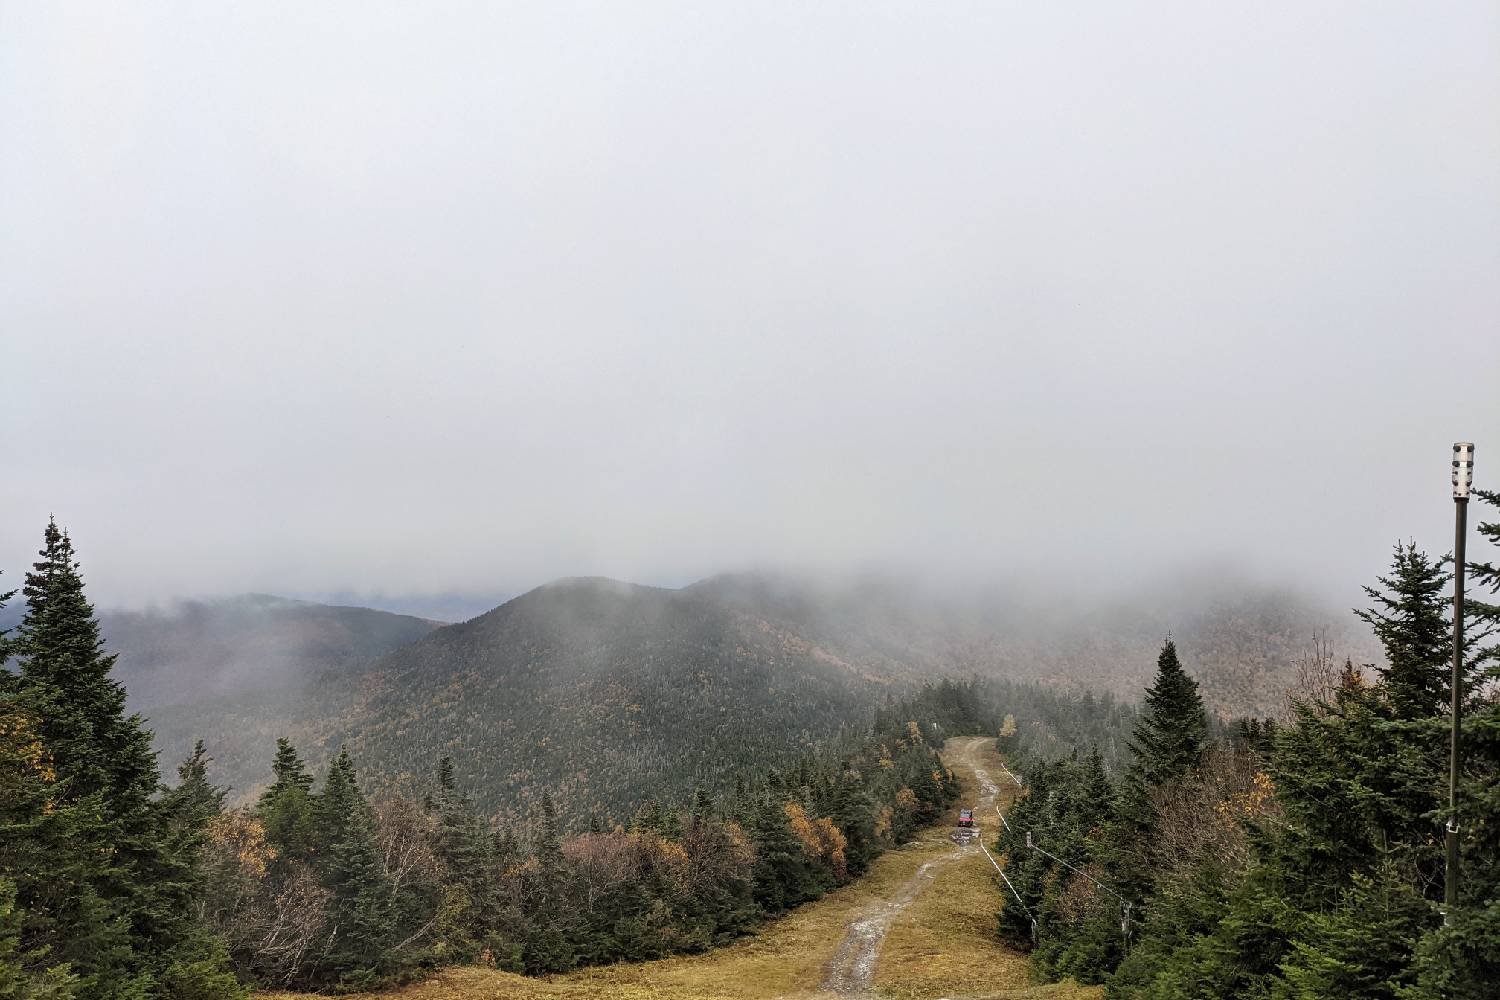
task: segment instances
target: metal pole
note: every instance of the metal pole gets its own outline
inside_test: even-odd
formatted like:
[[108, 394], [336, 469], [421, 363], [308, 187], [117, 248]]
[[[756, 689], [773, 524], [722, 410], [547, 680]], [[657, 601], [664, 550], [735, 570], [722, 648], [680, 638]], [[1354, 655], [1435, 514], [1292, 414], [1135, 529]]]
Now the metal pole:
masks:
[[1453, 638], [1451, 680], [1451, 714], [1449, 786], [1449, 816], [1445, 831], [1446, 863], [1444, 922], [1450, 926], [1458, 903], [1460, 879], [1459, 826], [1457, 815], [1457, 798], [1460, 773], [1462, 692], [1464, 648], [1464, 609], [1466, 518], [1474, 449], [1472, 443], [1461, 442], [1454, 445], [1453, 486], [1455, 509], [1455, 558], [1453, 612]]

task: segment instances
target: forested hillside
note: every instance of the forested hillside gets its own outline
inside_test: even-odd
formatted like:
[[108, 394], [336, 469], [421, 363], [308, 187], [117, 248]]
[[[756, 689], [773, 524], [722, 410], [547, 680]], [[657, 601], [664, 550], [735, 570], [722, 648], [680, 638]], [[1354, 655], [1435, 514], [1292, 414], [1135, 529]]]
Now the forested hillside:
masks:
[[1373, 661], [1380, 651], [1346, 608], [1334, 607], [1302, 590], [1254, 583], [1227, 570], [1219, 574], [1167, 578], [1138, 587], [1128, 594], [1091, 601], [1012, 584], [1003, 588], [926, 588], [881, 575], [853, 580], [821, 581], [787, 575], [729, 574], [711, 578], [688, 588], [760, 621], [773, 622], [847, 661], [891, 677], [974, 676], [1033, 681], [1076, 692], [1110, 693], [1134, 701], [1149, 680], [1149, 665], [1163, 636], [1169, 633], [1198, 666], [1210, 712], [1224, 717], [1281, 712], [1285, 707], [1285, 692], [1296, 680], [1296, 664], [1308, 655], [1317, 636], [1357, 662]]
[[[1231, 584], [1172, 597], [1169, 610], [1150, 609], [1145, 594], [1132, 604], [1083, 609], [1067, 620], [1017, 594], [942, 595], [875, 577], [829, 584], [763, 573], [714, 577], [677, 592], [596, 579], [560, 581], [533, 591], [469, 622], [433, 630], [431, 623], [377, 612], [262, 600], [225, 606], [189, 606], [175, 617], [107, 617], [126, 639], [120, 675], [146, 689], [147, 714], [165, 759], [180, 759], [204, 738], [236, 802], [265, 782], [263, 755], [279, 736], [292, 738], [318, 767], [346, 744], [359, 756], [366, 788], [411, 789], [433, 755], [452, 754], [483, 808], [522, 809], [546, 788], [581, 810], [615, 815], [645, 794], [680, 794], [694, 786], [725, 788], [746, 760], [769, 760], [829, 738], [886, 696], [931, 676], [1026, 681], [1087, 698], [1116, 696], [1121, 711], [1143, 687], [1155, 644], [1170, 630], [1203, 679], [1211, 714], [1266, 714], [1284, 708], [1284, 693], [1320, 631], [1362, 661], [1369, 645], [1336, 628], [1340, 617], [1303, 598]], [[1041, 738], [1073, 745], [1089, 738], [1055, 725]], [[203, 665], [197, 681], [157, 683], [183, 675], [186, 664]], [[200, 653], [190, 645], [195, 633], [207, 639]], [[193, 699], [192, 692], [226, 692]]]
[[867, 716], [878, 688], [857, 670], [795, 640], [729, 614], [692, 594], [583, 578], [542, 587], [470, 622], [450, 627], [382, 659], [368, 672], [355, 699], [331, 677], [314, 689], [320, 704], [350, 706], [332, 737], [390, 775], [418, 774], [425, 761], [442, 752], [464, 762], [458, 773], [488, 809], [512, 801], [522, 806], [542, 788], [576, 811], [600, 809], [613, 815], [650, 795], [679, 796], [696, 787], [725, 788], [737, 773], [756, 771], [801, 752]]
[[231, 786], [248, 791], [263, 781], [266, 754], [278, 736], [291, 736], [320, 768], [340, 746], [358, 757], [371, 787], [410, 791], [419, 787], [438, 756], [450, 756], [480, 808], [525, 810], [546, 790], [572, 815], [621, 816], [647, 796], [681, 797], [696, 787], [726, 789], [737, 775], [786, 761], [864, 718], [887, 686], [798, 637], [725, 609], [694, 594], [581, 578], [539, 588], [467, 623], [449, 626], [380, 658], [355, 676], [330, 672], [305, 688], [232, 698], [152, 715], [169, 757], [182, 757], [203, 737]]

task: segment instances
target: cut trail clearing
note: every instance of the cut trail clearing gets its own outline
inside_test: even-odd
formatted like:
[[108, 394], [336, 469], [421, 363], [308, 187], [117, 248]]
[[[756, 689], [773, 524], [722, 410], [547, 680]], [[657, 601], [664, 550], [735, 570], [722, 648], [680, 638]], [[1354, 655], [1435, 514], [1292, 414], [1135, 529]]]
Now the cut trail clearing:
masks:
[[[883, 854], [860, 880], [763, 927], [753, 936], [704, 954], [594, 968], [538, 979], [478, 968], [445, 969], [423, 983], [371, 997], [386, 1000], [740, 1000], [879, 998], [890, 1000], [997, 1000], [1010, 997], [1098, 1000], [1104, 991], [1071, 983], [1034, 985], [1026, 956], [1003, 946], [996, 937], [996, 914], [1004, 902], [994, 871], [976, 841], [961, 847], [951, 839], [958, 808], [945, 824], [926, 830], [913, 842]], [[1006, 777], [997, 783], [990, 775], [1004, 772], [992, 738], [969, 737], [948, 740], [943, 759], [961, 780], [964, 792], [959, 805], [973, 807], [984, 838], [993, 839], [997, 805], [1006, 809], [1018, 790]], [[267, 994], [259, 1000], [293, 1000], [294, 994]]]

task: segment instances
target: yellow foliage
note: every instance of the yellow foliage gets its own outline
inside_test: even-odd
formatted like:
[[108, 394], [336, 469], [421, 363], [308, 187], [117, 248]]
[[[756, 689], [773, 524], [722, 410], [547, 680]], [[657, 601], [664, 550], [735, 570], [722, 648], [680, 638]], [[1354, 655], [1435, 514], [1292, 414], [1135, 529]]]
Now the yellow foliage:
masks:
[[898, 805], [908, 812], [914, 812], [918, 805], [918, 800], [914, 792], [908, 787], [904, 787], [897, 792], [896, 801]]
[[6, 754], [18, 764], [23, 772], [48, 784], [55, 782], [56, 774], [50, 757], [36, 732], [33, 718], [18, 712], [0, 718], [0, 745], [4, 745]]
[[1263, 771], [1257, 771], [1252, 777], [1250, 787], [1244, 791], [1232, 794], [1216, 803], [1215, 808], [1221, 817], [1250, 818], [1262, 815], [1274, 804], [1275, 794], [1274, 783], [1268, 774]]
[[909, 721], [907, 725], [907, 729], [913, 745], [921, 745], [924, 741], [918, 723], [914, 721]]
[[756, 854], [755, 844], [738, 822], [728, 821], [725, 825], [725, 831], [728, 836], [730, 853], [737, 863], [747, 867], [754, 862]]
[[846, 838], [829, 817], [812, 819], [799, 802], [789, 802], [784, 805], [784, 811], [788, 819], [790, 828], [809, 856], [818, 858], [828, 863], [841, 878], [846, 873]]
[[889, 836], [892, 826], [893, 810], [888, 806], [883, 806], [875, 818], [873, 834], [877, 839], [884, 840]]
[[689, 855], [680, 843], [659, 837], [653, 837], [655, 849], [664, 860], [685, 865], [689, 863]]
[[824, 850], [825, 859], [829, 862], [838, 876], [842, 878], [847, 874], [846, 855], [847, 839], [830, 817], [820, 817], [816, 822], [815, 827]]
[[267, 841], [263, 824], [247, 810], [240, 809], [223, 813], [211, 819], [208, 832], [211, 842], [236, 861], [242, 874], [258, 880], [264, 877], [269, 865], [277, 856], [277, 849]]

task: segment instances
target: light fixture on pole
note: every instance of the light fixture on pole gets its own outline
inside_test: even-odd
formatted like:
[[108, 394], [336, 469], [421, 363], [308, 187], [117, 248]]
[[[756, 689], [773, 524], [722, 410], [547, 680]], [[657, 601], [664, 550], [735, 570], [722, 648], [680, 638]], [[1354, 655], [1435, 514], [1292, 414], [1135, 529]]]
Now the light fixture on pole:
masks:
[[1453, 445], [1452, 486], [1455, 514], [1453, 629], [1451, 680], [1451, 717], [1448, 819], [1445, 830], [1446, 864], [1444, 921], [1451, 925], [1458, 903], [1460, 874], [1459, 865], [1459, 826], [1457, 816], [1457, 795], [1460, 772], [1464, 612], [1466, 518], [1468, 501], [1472, 483], [1474, 443], [1458, 442]]

